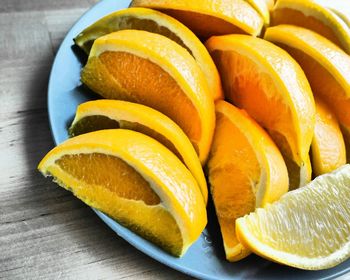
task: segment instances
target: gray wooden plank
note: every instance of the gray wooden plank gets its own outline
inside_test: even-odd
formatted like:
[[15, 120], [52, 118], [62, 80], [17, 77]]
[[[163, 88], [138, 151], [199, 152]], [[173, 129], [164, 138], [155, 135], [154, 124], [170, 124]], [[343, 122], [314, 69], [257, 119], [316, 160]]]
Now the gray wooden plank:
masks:
[[88, 0], [58, 0], [54, 1], [42, 0], [30, 0], [32, 1], [24, 0], [1, 0], [0, 12], [33, 11], [54, 10], [62, 10], [64, 9], [68, 10], [71, 8], [77, 8], [88, 7], [92, 5], [96, 1]]
[[[23, 59], [0, 61], [0, 96], [2, 104], [2, 107], [0, 111], [0, 117], [2, 116], [6, 121], [9, 113], [21, 112], [27, 110], [31, 110], [43, 108], [46, 108], [47, 104], [47, 89], [48, 79], [53, 59], [51, 53], [48, 57], [40, 56], [29, 60]], [[5, 124], [0, 124], [0, 129]], [[12, 123], [7, 123], [6, 125], [10, 125]], [[12, 118], [16, 118], [14, 114]], [[15, 119], [11, 122], [17, 121]]]
[[0, 27], [1, 25], [0, 34], [0, 62], [9, 59], [31, 59], [32, 57], [52, 55], [52, 49], [46, 23], [44, 12], [32, 12], [30, 13], [2, 13], [0, 17]]

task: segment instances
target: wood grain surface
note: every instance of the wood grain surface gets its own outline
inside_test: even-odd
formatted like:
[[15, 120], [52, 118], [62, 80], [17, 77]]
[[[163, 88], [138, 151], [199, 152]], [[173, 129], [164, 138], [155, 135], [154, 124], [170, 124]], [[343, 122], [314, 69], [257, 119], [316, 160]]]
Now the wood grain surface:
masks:
[[188, 277], [153, 260], [137, 250], [120, 238], [112, 231], [95, 215], [91, 209], [67, 192], [41, 176], [36, 169], [38, 162], [54, 145], [52, 140], [48, 123], [47, 106], [47, 87], [49, 74], [56, 50], [71, 25], [96, 1], [90, 0], [0, 0], [0, 186], [0, 279], [189, 279]]

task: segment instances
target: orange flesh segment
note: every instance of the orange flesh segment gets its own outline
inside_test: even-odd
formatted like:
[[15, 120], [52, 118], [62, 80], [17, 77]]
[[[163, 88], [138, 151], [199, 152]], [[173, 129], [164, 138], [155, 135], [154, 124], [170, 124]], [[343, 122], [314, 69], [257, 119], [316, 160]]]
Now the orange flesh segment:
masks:
[[276, 43], [288, 52], [300, 64], [304, 71], [308, 79], [314, 95], [324, 101], [331, 109], [336, 115], [340, 123], [347, 128], [350, 128], [350, 101], [346, 93], [342, 87], [331, 74], [330, 72], [326, 70], [323, 66], [314, 59], [305, 53], [295, 48], [280, 43]]
[[[217, 123], [211, 153], [211, 157], [209, 163], [209, 177], [213, 199], [224, 242], [227, 247], [232, 248], [240, 244], [235, 234], [235, 220], [255, 210], [256, 201], [255, 194], [255, 188], [259, 181], [259, 177], [261, 170], [253, 148], [241, 132], [222, 114], [217, 111]], [[244, 257], [248, 253], [243, 251], [241, 256]], [[239, 259], [241, 257], [235, 256]]]
[[[196, 12], [168, 9], [162, 9], [160, 11], [169, 15], [175, 18], [191, 29], [197, 36], [201, 38], [206, 39], [214, 35], [237, 34], [248, 34], [238, 27], [220, 18]], [[207, 27], [203, 30], [203, 25]]]
[[[290, 139], [296, 139], [295, 131], [291, 129], [290, 121], [292, 118], [290, 110], [279, 97], [278, 89], [274, 85], [273, 79], [267, 74], [258, 71], [255, 63], [247, 57], [230, 50], [224, 52], [215, 50], [212, 54], [214, 61], [221, 61], [220, 70], [222, 77], [224, 90], [227, 95], [226, 98], [231, 102], [235, 104], [239, 107], [244, 107], [254, 119], [259, 120], [260, 124], [268, 129], [271, 136], [279, 147], [284, 155], [292, 158], [291, 150], [286, 140], [286, 136]], [[231, 76], [232, 71], [236, 71], [240, 74], [235, 76], [234, 80]], [[283, 137], [276, 131], [283, 131]]]
[[[140, 200], [144, 201], [148, 205], [156, 205], [160, 203], [160, 198], [151, 188], [148, 182], [133, 168], [124, 161], [114, 156], [110, 156], [103, 154], [93, 153], [91, 154], [85, 154], [65, 155], [57, 160], [56, 163], [61, 169], [77, 179], [91, 186], [103, 186], [110, 191], [120, 197], [127, 199]], [[104, 166], [107, 168], [100, 168]]]
[[314, 17], [305, 15], [299, 11], [287, 8], [282, 8], [273, 11], [271, 15], [271, 22], [272, 22], [271, 26], [283, 24], [288, 24], [295, 25], [310, 29], [321, 35], [325, 37], [340, 47], [343, 47], [340, 41], [337, 37], [332, 29], [319, 20]]
[[[198, 148], [197, 144], [201, 137], [201, 122], [197, 111], [191, 101], [185, 94], [173, 78], [161, 68], [159, 66], [148, 60], [126, 52], [118, 52], [106, 51], [97, 58], [91, 58], [85, 67], [82, 74], [82, 78], [85, 84], [86, 82], [93, 91], [95, 87], [105, 98], [114, 99], [118, 99], [133, 102], [140, 103], [153, 108], [163, 113], [176, 122], [190, 139], [197, 153], [198, 153]], [[105, 77], [112, 76], [105, 79], [103, 85], [98, 79], [99, 73]], [[97, 75], [90, 74], [90, 66]], [[183, 115], [178, 113], [178, 108], [182, 108]]]
[[[178, 249], [182, 247], [182, 235], [175, 219], [166, 209], [160, 206], [160, 198], [150, 187], [149, 183], [138, 173], [124, 161], [114, 156], [110, 156], [103, 154], [93, 153], [91, 154], [86, 154], [64, 155], [55, 162], [61, 171], [66, 172], [81, 184], [81, 187], [70, 188], [65, 181], [59, 183], [66, 188], [72, 191], [80, 199], [90, 206], [102, 211], [115, 219], [121, 224], [127, 227], [136, 233], [161, 247], [176, 256], [181, 255]], [[48, 170], [55, 178], [57, 175], [57, 170]], [[127, 201], [143, 201], [143, 205], [131, 203]], [[160, 222], [154, 223], [155, 215]], [[115, 172], [107, 172], [113, 169]]]

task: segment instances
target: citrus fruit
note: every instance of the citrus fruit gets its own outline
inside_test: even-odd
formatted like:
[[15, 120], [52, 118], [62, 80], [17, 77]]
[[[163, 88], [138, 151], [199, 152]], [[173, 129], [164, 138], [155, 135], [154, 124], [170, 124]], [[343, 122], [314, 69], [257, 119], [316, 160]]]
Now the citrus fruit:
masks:
[[265, 25], [269, 25], [270, 21], [270, 16], [269, 9], [268, 5], [271, 5], [271, 3], [267, 3], [267, 1], [265, 0], [246, 0], [246, 2], [250, 4], [262, 17], [264, 21]]
[[349, 258], [350, 254], [350, 243], [349, 239], [350, 233], [350, 210], [349, 206], [350, 200], [350, 166], [346, 165], [333, 172], [318, 177], [308, 185], [304, 187], [286, 194], [278, 201], [268, 206], [264, 209], [258, 209], [254, 212], [236, 221], [236, 232], [242, 244], [257, 254], [279, 263], [307, 270], [316, 270], [330, 268]]
[[272, 11], [275, 4], [275, 1], [273, 0], [265, 0], [266, 3], [269, 10], [270, 11]]
[[317, 98], [315, 98], [316, 108], [316, 122], [314, 135], [311, 146], [312, 158], [312, 168], [314, 175], [318, 176], [333, 171], [346, 163], [346, 154], [344, 140], [336, 118], [334, 114], [330, 110], [326, 104]]
[[213, 35], [220, 35], [234, 33], [238, 33], [249, 34], [255, 36], [259, 35], [262, 29], [264, 23], [263, 19], [255, 9], [244, 0], [195, 0], [191, 1], [183, 0], [133, 0], [130, 6], [139, 7], [153, 8], [161, 11], [177, 19], [188, 27], [198, 36], [205, 39]]
[[[350, 57], [343, 51], [333, 43], [316, 33], [307, 29], [289, 25], [282, 25], [268, 28], [265, 34], [265, 39], [273, 42], [284, 48], [302, 67], [310, 83], [314, 95], [324, 101], [336, 116], [341, 126], [345, 133], [344, 136], [348, 135], [347, 133], [350, 129]], [[350, 141], [350, 137], [345, 137], [346, 144]]]
[[208, 162], [208, 169], [210, 188], [222, 234], [226, 256], [229, 261], [237, 261], [248, 255], [250, 251], [244, 248], [237, 239], [235, 232], [235, 220], [253, 211], [257, 207], [261, 207], [276, 200], [288, 190], [288, 172], [282, 156], [274, 143], [264, 130], [242, 110], [224, 101], [217, 101], [216, 106], [216, 127], [212, 146]]
[[81, 79], [87, 86], [104, 97], [110, 99], [118, 99], [143, 104], [161, 112], [169, 117], [178, 124], [189, 138], [197, 152], [202, 163], [206, 161], [210, 146], [215, 124], [215, 112], [213, 99], [205, 77], [195, 60], [185, 49], [173, 41], [161, 35], [139, 30], [122, 30], [98, 38], [94, 43], [90, 53], [88, 61], [82, 71]]
[[304, 184], [311, 176], [308, 166], [309, 157], [308, 155], [313, 135], [315, 118], [315, 107], [312, 93], [308, 82], [301, 68], [289, 54], [273, 44], [264, 40], [245, 35], [226, 35], [213, 37], [207, 41], [206, 45], [214, 60], [220, 73], [226, 97], [228, 101], [243, 109], [262, 126], [266, 129], [281, 151], [285, 159], [289, 173], [290, 189], [296, 188]]
[[206, 224], [206, 211], [202, 196], [196, 181], [188, 170], [175, 155], [157, 141], [140, 133], [128, 130], [114, 129], [92, 132], [72, 138], [61, 144], [49, 152], [40, 163], [38, 167], [44, 176], [52, 176], [59, 185], [72, 192], [76, 196], [87, 204], [105, 213], [123, 225], [156, 244], [175, 256], [182, 256], [191, 244], [199, 237]]
[[97, 100], [84, 103], [78, 106], [75, 117], [69, 131], [71, 136], [76, 136], [81, 134], [104, 129], [113, 129], [117, 128], [134, 130], [147, 135], [157, 140], [175, 154], [187, 167], [197, 181], [203, 196], [205, 203], [207, 203], [208, 193], [206, 181], [203, 172], [202, 167], [195, 151], [191, 143], [180, 127], [167, 117], [161, 113], [153, 109], [143, 105], [119, 100]]
[[314, 31], [325, 37], [343, 49], [348, 53], [350, 53], [350, 30], [347, 25], [332, 12], [323, 6], [314, 1], [306, 0], [278, 0], [271, 15], [271, 25], [290, 24], [306, 28]]
[[223, 94], [219, 75], [214, 63], [205, 47], [197, 37], [184, 25], [175, 19], [160, 12], [154, 10], [143, 8], [128, 8], [109, 14], [96, 22], [81, 32], [75, 39], [75, 43], [83, 49], [88, 55], [90, 51], [94, 40], [109, 33], [121, 30], [130, 29], [143, 30], [159, 34], [165, 36], [174, 41], [186, 49], [193, 56], [205, 75], [215, 100], [218, 99], [222, 99]]

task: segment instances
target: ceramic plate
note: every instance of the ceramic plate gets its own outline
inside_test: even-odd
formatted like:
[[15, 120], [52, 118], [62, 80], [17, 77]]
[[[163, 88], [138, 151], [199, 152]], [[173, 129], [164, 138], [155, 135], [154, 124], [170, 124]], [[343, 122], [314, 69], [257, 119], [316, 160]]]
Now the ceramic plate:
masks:
[[[332, 269], [314, 272], [298, 270], [275, 264], [253, 255], [240, 262], [232, 264], [225, 260], [218, 226], [214, 214], [209, 214], [209, 224], [198, 240], [193, 244], [184, 257], [180, 258], [172, 257], [155, 246], [136, 235], [99, 211], [94, 212], [115, 232], [132, 245], [149, 256], [166, 265], [189, 275], [202, 279], [309, 279], [334, 279], [350, 271], [350, 260]], [[73, 38], [86, 27], [105, 15], [117, 10], [128, 7], [130, 0], [106, 0], [100, 2], [93, 7], [79, 19], [66, 36], [56, 56], [51, 72], [48, 91], [48, 108], [52, 134], [57, 145], [68, 138], [67, 129], [74, 116], [77, 105], [85, 101], [98, 98], [97, 96], [82, 86], [80, 80], [80, 71], [85, 57], [73, 47]], [[208, 212], [213, 213], [212, 205], [210, 202]]]

